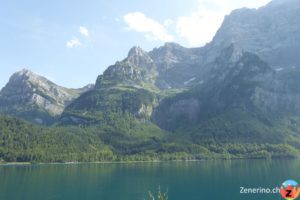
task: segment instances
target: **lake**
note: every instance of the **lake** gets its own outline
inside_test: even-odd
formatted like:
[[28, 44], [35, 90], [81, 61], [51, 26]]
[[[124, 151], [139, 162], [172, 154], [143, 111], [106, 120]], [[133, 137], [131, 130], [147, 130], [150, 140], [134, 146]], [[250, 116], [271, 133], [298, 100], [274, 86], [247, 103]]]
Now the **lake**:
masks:
[[203, 200], [207, 199], [214, 200], [270, 200], [281, 199], [279, 194], [240, 194], [240, 187], [251, 188], [273, 188], [281, 185], [282, 182], [288, 179], [293, 179], [300, 182], [300, 160], [239, 160], [225, 161], [222, 160], [218, 161], [178, 162], [142, 163], [84, 164], [48, 164], [21, 166], [0, 166], [0, 199], [3, 200], [141, 200], [148, 199], [148, 191], [157, 192], [159, 185], [162, 191], [168, 190], [169, 200]]

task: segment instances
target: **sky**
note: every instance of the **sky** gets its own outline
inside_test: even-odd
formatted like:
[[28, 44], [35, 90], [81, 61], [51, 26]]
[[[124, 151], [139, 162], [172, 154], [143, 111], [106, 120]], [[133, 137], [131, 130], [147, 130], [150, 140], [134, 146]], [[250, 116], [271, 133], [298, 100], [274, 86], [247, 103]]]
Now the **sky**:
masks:
[[73, 88], [78, 88], [90, 83], [94, 83], [98, 75], [102, 74], [107, 67], [126, 57], [130, 47], [139, 46], [148, 51], [156, 47], [162, 46], [166, 42], [175, 42], [187, 47], [200, 47], [211, 41], [215, 33], [222, 23], [224, 16], [229, 14], [232, 10], [244, 7], [253, 8], [258, 8], [267, 4], [271, 0], [126, 0], [84, 0], [51, 0], [46, 1], [34, 0], [11, 0], [7, 1], [0, 1], [0, 88], [4, 87], [13, 73], [25, 68], [37, 73], [62, 86]]

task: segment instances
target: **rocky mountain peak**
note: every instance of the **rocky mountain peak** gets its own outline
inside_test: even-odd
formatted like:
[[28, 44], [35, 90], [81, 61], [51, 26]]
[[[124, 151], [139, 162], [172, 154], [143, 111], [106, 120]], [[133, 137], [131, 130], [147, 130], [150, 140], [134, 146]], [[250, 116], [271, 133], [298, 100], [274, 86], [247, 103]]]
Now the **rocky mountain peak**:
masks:
[[23, 69], [22, 70], [15, 73], [16, 75], [20, 76], [24, 76], [24, 75], [28, 76], [32, 76], [33, 74], [34, 73], [30, 70], [25, 68]]
[[163, 47], [167, 49], [170, 49], [183, 48], [180, 44], [172, 42], [166, 42]]
[[83, 92], [84, 92], [91, 88], [75, 89], [70, 89], [59, 86], [43, 77], [38, 75], [27, 69], [24, 69], [15, 73], [10, 77], [9, 82], [5, 86], [0, 92], [0, 113], [5, 114], [16, 116], [20, 116], [30, 121], [41, 124], [46, 124], [51, 123], [54, 117], [61, 114], [65, 107], [67, 105], [76, 98]]
[[298, 0], [274, 0], [265, 6], [258, 9], [245, 9], [245, 8], [232, 11], [230, 15], [226, 16], [221, 27], [220, 28], [211, 43], [207, 45], [211, 49], [213, 49], [213, 54], [216, 55], [223, 49], [233, 43], [234, 43], [241, 47], [246, 51], [253, 52], [259, 55], [264, 60], [273, 67], [277, 67], [279, 66], [285, 68], [293, 66], [300, 66], [300, 59], [297, 53], [300, 49], [300, 27], [299, 23], [300, 19], [300, 5]]
[[280, 5], [294, 3], [298, 3], [299, 4], [298, 0], [272, 0], [268, 5], [274, 6], [277, 5], [277, 6]]
[[149, 51], [150, 56], [155, 60], [157, 59], [156, 57], [169, 55], [171, 54], [175, 54], [183, 51], [185, 48], [180, 45], [176, 43], [170, 42], [168, 42], [164, 44], [165, 45], [157, 48], [154, 48], [150, 53]]
[[105, 85], [109, 85], [111, 86], [121, 84], [134, 85], [138, 85], [145, 82], [153, 82], [157, 74], [156, 70], [156, 66], [152, 59], [146, 51], [139, 47], [134, 47], [130, 49], [127, 57], [124, 60], [116, 62], [115, 64], [110, 66], [104, 71], [103, 75], [100, 75], [97, 79], [95, 88], [97, 89], [101, 88]]
[[147, 54], [142, 48], [138, 46], [135, 46], [133, 47], [129, 50], [128, 57], [141, 56], [145, 56], [143, 55]]
[[139, 67], [144, 68], [146, 68], [153, 67], [153, 61], [146, 51], [139, 47], [135, 47], [131, 48], [128, 54], [128, 57], [123, 61], [126, 63], [131, 66]]
[[18, 82], [23, 81], [23, 82], [27, 80], [32, 79], [38, 78], [38, 75], [35, 74], [31, 71], [27, 69], [23, 69], [13, 74], [10, 78], [10, 82]]
[[2, 90], [1, 92], [2, 94], [7, 92], [10, 93], [10, 89], [13, 88], [19, 89], [14, 92], [20, 91], [18, 92], [28, 92], [33, 85], [39, 87], [45, 84], [46, 80], [46, 79], [38, 75], [27, 69], [22, 69], [22, 70], [15, 73], [10, 77], [9, 81], [6, 85]]
[[170, 43], [165, 43], [165, 45], [158, 48], [154, 48], [149, 54], [154, 61], [159, 67], [159, 70], [165, 70], [165, 68], [169, 68], [172, 67], [172, 64], [177, 63], [183, 60], [186, 53], [185, 48], [176, 43], [174, 43], [168, 42]]

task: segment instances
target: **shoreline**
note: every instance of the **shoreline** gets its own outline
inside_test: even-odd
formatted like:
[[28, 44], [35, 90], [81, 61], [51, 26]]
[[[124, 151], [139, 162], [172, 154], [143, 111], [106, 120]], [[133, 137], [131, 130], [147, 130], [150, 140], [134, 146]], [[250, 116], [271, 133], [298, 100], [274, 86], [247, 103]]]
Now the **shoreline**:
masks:
[[14, 166], [23, 165], [31, 165], [34, 163], [28, 162], [0, 162], [0, 166], [5, 165], [16, 165]]
[[124, 164], [151, 163], [158, 163], [177, 162], [195, 162], [214, 161], [218, 161], [222, 160], [224, 161], [243, 160], [274, 160], [272, 159], [252, 158], [236, 158], [232, 159], [211, 159], [193, 160], [195, 159], [189, 160], [167, 160], [169, 161], [164, 160], [160, 160], [140, 161], [106, 161], [86, 162], [48, 162], [50, 163], [44, 162], [37, 163], [27, 162], [0, 162], [0, 166], [25, 166], [32, 165], [30, 166], [37, 165], [70, 165], [89, 164]]
[[122, 164], [147, 163], [154, 163], [173, 162], [201, 162], [205, 160], [172, 160], [168, 161], [158, 160], [154, 160], [152, 161], [106, 161], [88, 162], [52, 162], [46, 163], [48, 162], [43, 163], [43, 162], [38, 163], [24, 162], [0, 162], [0, 166], [20, 166], [25, 165], [23, 166], [32, 165], [69, 165], [88, 164]]

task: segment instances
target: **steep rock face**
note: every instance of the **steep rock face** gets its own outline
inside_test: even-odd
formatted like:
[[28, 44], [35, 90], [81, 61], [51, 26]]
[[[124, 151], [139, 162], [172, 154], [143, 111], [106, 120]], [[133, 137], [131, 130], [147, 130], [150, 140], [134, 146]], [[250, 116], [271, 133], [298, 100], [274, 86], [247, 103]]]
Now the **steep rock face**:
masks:
[[116, 64], [108, 67], [103, 74], [99, 76], [96, 84], [96, 88], [99, 88], [104, 85], [108, 86], [124, 84], [132, 86], [137, 86], [152, 85], [153, 87], [157, 87], [163, 90], [174, 88], [184, 88], [201, 81], [207, 74], [208, 68], [203, 63], [202, 48], [197, 48], [191, 49], [183, 47], [175, 43], [166, 43], [163, 47], [156, 48], [149, 52], [146, 52], [138, 47], [133, 47], [129, 52], [127, 58], [120, 62], [116, 62]]
[[294, 67], [300, 67], [300, 57], [297, 55], [300, 50], [300, 3], [296, 0], [274, 0], [266, 6], [256, 9], [249, 9], [245, 8], [234, 10], [230, 15], [226, 16], [222, 25], [214, 37], [213, 41], [204, 47], [198, 48], [185, 48], [175, 43], [167, 43], [163, 46], [155, 49], [147, 53], [147, 58], [149, 55], [156, 66], [157, 75], [155, 79], [155, 85], [161, 89], [184, 88], [192, 86], [206, 81], [207, 77], [211, 76], [211, 66], [222, 51], [224, 49], [233, 44], [238, 48], [257, 54], [260, 58], [268, 63], [272, 69], [279, 70]]
[[289, 72], [278, 72], [274, 70], [266, 63], [254, 54], [246, 52], [231, 44], [231, 46], [224, 50], [211, 66], [212, 70], [210, 78], [202, 84], [195, 85], [192, 89], [169, 98], [164, 99], [154, 112], [153, 119], [160, 127], [173, 131], [183, 127], [193, 127], [202, 122], [221, 115], [225, 113], [231, 113], [235, 112], [237, 116], [244, 112], [254, 116], [259, 121], [259, 117], [266, 118], [271, 115], [278, 116], [283, 113], [288, 113], [297, 115], [300, 113], [299, 100], [300, 91], [299, 86], [300, 80], [295, 78], [299, 72], [292, 70]]
[[75, 98], [79, 96], [81, 92], [85, 92], [91, 88], [84, 88], [80, 90], [69, 89], [59, 86], [55, 84], [43, 77], [39, 76], [28, 70], [25, 69], [12, 75], [9, 81], [4, 88], [0, 91], [0, 113], [23, 117], [28, 120], [36, 123], [43, 124], [47, 124], [52, 122], [54, 117], [60, 115], [63, 111], [66, 105], [70, 104]]
[[298, 53], [300, 50], [300, 5], [298, 0], [274, 0], [267, 5], [258, 9], [250, 9], [244, 8], [233, 11], [230, 15], [226, 16], [222, 25], [215, 36], [212, 42], [206, 46], [207, 51], [210, 51], [208, 58], [209, 57], [213, 58], [217, 54], [224, 48], [233, 43], [250, 52], [256, 53], [264, 60], [270, 64], [274, 69], [282, 67], [291, 67], [293, 66], [300, 67], [300, 60]]
[[165, 45], [161, 47], [157, 48], [155, 48], [151, 51], [149, 53], [150, 56], [158, 67], [157, 68], [159, 72], [164, 72], [171, 68], [174, 68], [178, 63], [182, 63], [191, 64], [200, 63], [202, 60], [201, 56], [199, 53], [199, 48], [187, 48], [183, 47], [176, 43], [165, 43]]
[[133, 47], [129, 52], [127, 58], [120, 62], [116, 62], [116, 64], [108, 67], [103, 74], [98, 77], [96, 84], [96, 89], [103, 87], [116, 85], [120, 84], [124, 84], [133, 86], [147, 84], [153, 84], [157, 75], [156, 66], [151, 58], [148, 53], [143, 50], [139, 47]]
[[157, 67], [149, 54], [139, 47], [133, 47], [129, 52], [127, 58], [107, 68], [102, 75], [98, 76], [94, 89], [82, 95], [66, 108], [61, 117], [61, 121], [64, 123], [93, 123], [107, 120], [106, 117], [112, 114], [117, 115], [121, 117], [125, 115], [130, 114], [136, 118], [143, 122], [149, 121], [154, 108], [158, 103], [156, 91], [159, 89], [155, 87], [155, 82], [158, 75]]
[[252, 97], [253, 102], [259, 107], [266, 111], [270, 111], [280, 113], [288, 113], [296, 115], [300, 115], [300, 78], [299, 80], [300, 74], [300, 68], [287, 68], [282, 71], [277, 71], [275, 77], [272, 78], [272, 80], [269, 80], [269, 86], [267, 91], [263, 91], [259, 88], [256, 88], [255, 92]]
[[157, 66], [159, 74], [156, 81], [156, 85], [161, 89], [180, 88], [189, 87], [207, 80], [207, 77], [211, 76], [211, 67], [217, 57], [221, 54], [224, 49], [233, 44], [238, 48], [258, 55], [263, 60], [269, 64], [274, 70], [280, 70], [295, 67], [300, 67], [300, 58], [297, 53], [300, 52], [300, 5], [298, 0], [274, 0], [265, 6], [258, 9], [251, 9], [245, 8], [234, 10], [230, 15], [226, 16], [221, 26], [214, 37], [212, 42], [201, 48], [186, 48], [174, 43], [167, 43], [162, 47], [153, 49], [149, 54], [152, 59]]
[[158, 87], [162, 89], [181, 88], [187, 87], [192, 85], [198, 81], [198, 82], [202, 80], [206, 72], [206, 68], [203, 64], [203, 56], [201, 52], [201, 48], [185, 48], [175, 43], [166, 43], [163, 47], [156, 48], [149, 52], [149, 54], [153, 60], [157, 67], [159, 74], [157, 78], [155, 83]]

